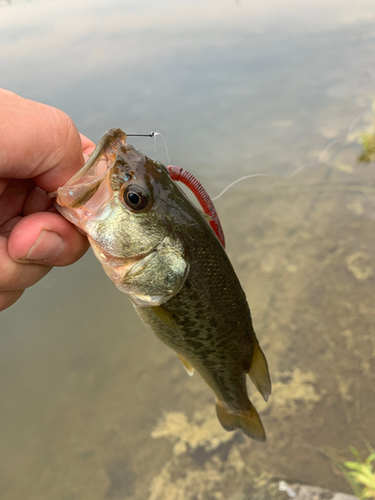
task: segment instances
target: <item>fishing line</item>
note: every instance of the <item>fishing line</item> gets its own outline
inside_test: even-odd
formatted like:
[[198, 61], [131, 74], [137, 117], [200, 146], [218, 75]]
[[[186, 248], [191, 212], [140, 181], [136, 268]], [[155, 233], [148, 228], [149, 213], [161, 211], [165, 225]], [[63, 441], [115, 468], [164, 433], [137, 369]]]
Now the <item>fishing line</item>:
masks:
[[355, 118], [352, 123], [350, 127], [349, 128], [347, 136], [348, 137], [350, 136], [354, 128], [354, 127], [363, 115], [364, 115], [369, 111], [364, 111]]
[[290, 174], [282, 175], [267, 173], [260, 173], [250, 174], [239, 178], [234, 181], [227, 186], [215, 197], [211, 198], [212, 202], [217, 200], [232, 187], [239, 182], [250, 178], [259, 177], [270, 177], [282, 179], [290, 179], [298, 173], [304, 169], [308, 167], [318, 166], [325, 163], [324, 156], [332, 146], [345, 140], [348, 140], [353, 131], [354, 127], [360, 119], [368, 111], [366, 111], [359, 114], [351, 123], [348, 129], [345, 139], [335, 139], [329, 142], [320, 153], [318, 162], [311, 162], [300, 166], [296, 169]]
[[299, 167], [290, 174], [286, 175], [281, 175], [266, 173], [260, 173], [250, 174], [246, 176], [244, 176], [234, 181], [225, 188], [224, 189], [220, 194], [215, 197], [211, 198], [213, 202], [218, 199], [227, 191], [237, 183], [250, 178], [259, 177], [269, 177], [285, 179], [289, 179], [291, 178], [299, 172], [304, 169], [310, 166], [317, 165], [316, 163], [309, 163], [303, 165]]
[[154, 133], [154, 144], [155, 152], [157, 151], [156, 146], [156, 136], [160, 136], [162, 139], [163, 140], [166, 152], [168, 164], [169, 166], [170, 162], [169, 153], [167, 145], [163, 135], [161, 133], [155, 132]]
[[128, 133], [127, 132], [127, 137], [153, 137], [154, 139], [154, 147], [155, 153], [157, 152], [156, 143], [156, 136], [160, 136], [163, 140], [166, 152], [168, 164], [170, 164], [170, 160], [168, 148], [165, 140], [163, 135], [161, 133], [153, 131], [154, 132], [152, 132], [148, 134]]
[[[231, 188], [238, 183], [251, 178], [262, 177], [269, 177], [283, 179], [290, 179], [298, 173], [308, 167], [318, 166], [327, 162], [324, 158], [327, 152], [336, 144], [348, 140], [353, 131], [354, 128], [358, 122], [368, 111], [365, 111], [356, 116], [349, 126], [345, 139], [334, 139], [327, 144], [320, 153], [318, 162], [311, 162], [301, 165], [290, 174], [282, 175], [267, 173], [255, 173], [240, 177], [228, 185], [215, 197], [210, 200], [216, 201]], [[154, 146], [155, 152], [157, 152], [156, 143], [156, 136], [160, 136], [162, 138], [166, 152], [168, 165], [170, 165], [169, 151], [163, 135], [158, 132], [152, 132], [149, 134], [126, 134], [129, 136], [154, 137]]]

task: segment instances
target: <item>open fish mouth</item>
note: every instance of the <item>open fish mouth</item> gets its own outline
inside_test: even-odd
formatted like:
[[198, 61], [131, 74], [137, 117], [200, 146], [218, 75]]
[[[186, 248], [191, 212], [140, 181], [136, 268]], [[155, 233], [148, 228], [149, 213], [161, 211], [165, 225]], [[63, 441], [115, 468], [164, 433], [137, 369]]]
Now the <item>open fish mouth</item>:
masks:
[[116, 162], [119, 151], [126, 152], [126, 134], [119, 129], [113, 129], [112, 133], [108, 134], [99, 141], [94, 151], [82, 168], [66, 182], [66, 184], [53, 193], [49, 193], [49, 198], [55, 198], [55, 205], [61, 214], [84, 231], [85, 231], [84, 222], [89, 219], [99, 221], [103, 221], [110, 215], [110, 204], [114, 197], [110, 183], [111, 173], [112, 169]]

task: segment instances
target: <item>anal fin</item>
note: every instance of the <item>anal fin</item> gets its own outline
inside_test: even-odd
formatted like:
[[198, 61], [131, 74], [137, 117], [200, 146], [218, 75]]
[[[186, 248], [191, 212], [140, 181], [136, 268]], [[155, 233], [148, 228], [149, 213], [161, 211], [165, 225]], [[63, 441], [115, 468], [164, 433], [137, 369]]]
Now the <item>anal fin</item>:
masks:
[[258, 441], [266, 441], [266, 436], [264, 428], [259, 416], [255, 408], [249, 400], [249, 408], [241, 413], [232, 413], [225, 403], [217, 399], [216, 402], [216, 408], [218, 419], [225, 430], [232, 431], [236, 429], [240, 429], [248, 436]]
[[264, 354], [259, 346], [258, 342], [255, 342], [252, 360], [250, 368], [248, 374], [256, 387], [263, 397], [266, 402], [271, 392], [271, 382], [269, 374], [267, 361]]
[[177, 352], [177, 356], [178, 356], [180, 360], [187, 372], [189, 376], [193, 376], [194, 372], [194, 368], [192, 367], [188, 361], [179, 354]]

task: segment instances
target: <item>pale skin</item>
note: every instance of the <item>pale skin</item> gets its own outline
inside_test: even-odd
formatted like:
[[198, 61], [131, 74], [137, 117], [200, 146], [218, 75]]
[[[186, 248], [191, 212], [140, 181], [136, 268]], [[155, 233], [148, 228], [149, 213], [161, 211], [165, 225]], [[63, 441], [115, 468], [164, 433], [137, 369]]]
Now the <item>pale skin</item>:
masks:
[[87, 250], [89, 245], [86, 237], [78, 232], [76, 228], [57, 213], [46, 193], [54, 191], [65, 182], [84, 165], [84, 154], [90, 154], [95, 146], [93, 142], [79, 134], [72, 120], [63, 112], [52, 107], [22, 98], [9, 91], [0, 89], [0, 311], [9, 307], [19, 299], [25, 290], [39, 281], [55, 266], [65, 266], [75, 263]]

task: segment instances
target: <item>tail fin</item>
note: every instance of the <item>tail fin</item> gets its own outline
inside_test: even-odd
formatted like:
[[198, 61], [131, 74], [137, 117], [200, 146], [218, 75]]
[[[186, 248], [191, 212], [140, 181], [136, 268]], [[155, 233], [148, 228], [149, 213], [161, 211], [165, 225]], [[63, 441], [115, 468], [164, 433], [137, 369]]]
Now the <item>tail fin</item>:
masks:
[[238, 428], [242, 430], [248, 436], [258, 441], [266, 441], [266, 436], [265, 431], [259, 416], [255, 408], [249, 400], [249, 408], [243, 412], [237, 414], [230, 412], [229, 408], [221, 401], [217, 399], [216, 402], [216, 408], [218, 419], [225, 430], [232, 431]]
[[271, 382], [268, 370], [267, 360], [258, 343], [259, 342], [255, 342], [252, 360], [250, 370], [249, 368], [248, 374], [256, 387], [263, 397], [266, 402], [271, 392]]

